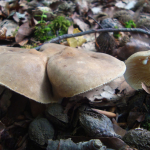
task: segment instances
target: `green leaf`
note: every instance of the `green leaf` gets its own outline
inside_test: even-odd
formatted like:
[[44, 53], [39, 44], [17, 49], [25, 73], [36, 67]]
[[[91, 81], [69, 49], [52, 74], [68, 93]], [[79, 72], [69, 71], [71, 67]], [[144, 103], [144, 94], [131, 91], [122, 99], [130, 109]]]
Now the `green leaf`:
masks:
[[46, 17], [48, 16], [43, 14], [42, 17], [44, 18], [48, 18]]

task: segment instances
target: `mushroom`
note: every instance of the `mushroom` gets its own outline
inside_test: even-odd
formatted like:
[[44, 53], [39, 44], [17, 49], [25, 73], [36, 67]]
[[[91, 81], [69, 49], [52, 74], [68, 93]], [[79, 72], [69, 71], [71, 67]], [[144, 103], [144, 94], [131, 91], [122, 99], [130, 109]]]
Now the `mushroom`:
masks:
[[63, 50], [63, 46], [59, 44], [55, 45], [57, 44], [52, 43], [48, 43], [46, 44], [45, 44], [41, 47], [39, 51], [40, 51], [45, 54], [46, 54], [48, 58], [49, 58], [57, 53], [61, 52]]
[[150, 50], [148, 51], [142, 51], [135, 53], [128, 58], [125, 63], [127, 68], [127, 69], [124, 75], [125, 79], [130, 86], [136, 90], [141, 89], [142, 89], [142, 83], [147, 84], [145, 85], [150, 86], [150, 77], [149, 79], [150, 73]]
[[[52, 85], [52, 89], [54, 93], [55, 96], [62, 97], [71, 97], [79, 94], [88, 91], [112, 81], [113, 80], [123, 75], [125, 71], [126, 68], [125, 63], [107, 54], [102, 53], [90, 52], [82, 50], [79, 50], [75, 48], [65, 46], [61, 46], [63, 50], [60, 52], [50, 57], [47, 64], [47, 71], [49, 79]], [[59, 45], [55, 44], [57, 48], [57, 46]]]
[[36, 101], [42, 103], [48, 103], [56, 101], [52, 96], [51, 90], [51, 86], [49, 80], [47, 76], [46, 68], [47, 60], [47, 56], [41, 52], [39, 52], [34, 49], [26, 49], [16, 48], [1, 46], [0, 49], [0, 85], [7, 87], [7, 88], [28, 98]]

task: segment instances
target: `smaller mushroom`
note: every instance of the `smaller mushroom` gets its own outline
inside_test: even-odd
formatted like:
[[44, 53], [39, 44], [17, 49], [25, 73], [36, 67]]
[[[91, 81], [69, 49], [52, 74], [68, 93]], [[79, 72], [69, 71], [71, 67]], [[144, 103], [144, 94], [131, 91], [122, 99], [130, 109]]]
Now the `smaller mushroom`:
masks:
[[150, 66], [150, 50], [148, 51], [143, 51], [135, 53], [128, 58], [125, 63], [127, 68], [125, 73], [124, 75], [125, 79], [129, 85], [133, 88], [137, 90], [140, 89], [142, 89], [142, 83], [147, 84], [145, 85], [150, 86], [150, 68], [149, 70]]

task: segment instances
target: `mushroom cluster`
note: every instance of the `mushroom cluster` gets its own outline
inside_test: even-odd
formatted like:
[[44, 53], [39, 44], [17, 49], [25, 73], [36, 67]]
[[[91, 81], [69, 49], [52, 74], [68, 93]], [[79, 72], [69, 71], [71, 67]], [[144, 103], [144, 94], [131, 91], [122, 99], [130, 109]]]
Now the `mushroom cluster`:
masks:
[[45, 103], [58, 102], [58, 100], [64, 97], [71, 97], [80, 94], [107, 83], [123, 75], [126, 68], [124, 62], [121, 61], [107, 54], [86, 51], [51, 43], [52, 44], [45, 44], [39, 52], [34, 49], [24, 49], [8, 47], [0, 46], [0, 85], [4, 86], [11, 90], [31, 99], [41, 103]]

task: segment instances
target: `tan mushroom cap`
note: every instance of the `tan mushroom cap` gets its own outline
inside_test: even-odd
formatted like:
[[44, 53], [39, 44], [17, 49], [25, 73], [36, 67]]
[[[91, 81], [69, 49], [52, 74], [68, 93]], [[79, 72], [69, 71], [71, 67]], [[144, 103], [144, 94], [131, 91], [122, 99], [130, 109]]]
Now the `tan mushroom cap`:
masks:
[[40, 51], [45, 54], [46, 54], [48, 58], [52, 56], [57, 53], [61, 52], [63, 50], [63, 46], [59, 44], [50, 43], [46, 43], [48, 44], [45, 44], [41, 47], [39, 51]]
[[133, 88], [137, 90], [140, 89], [142, 89], [142, 84], [141, 84], [142, 82], [146, 84], [148, 86], [150, 86], [150, 50], [148, 51], [144, 51], [138, 52], [132, 55], [127, 59], [125, 63], [127, 68], [125, 73], [124, 75], [125, 79], [129, 85]]
[[49, 80], [47, 76], [46, 70], [47, 56], [44, 54], [33, 49], [26, 49], [7, 47], [1, 46], [0, 49], [0, 85], [4, 86], [24, 96], [41, 103], [49, 103], [55, 101], [52, 97], [51, 92], [51, 86]]
[[78, 94], [83, 93], [92, 89], [98, 87], [111, 81], [119, 77], [124, 74], [126, 68], [125, 63], [107, 54], [101, 53], [91, 52], [87, 52], [83, 50], [78, 50], [78, 49], [65, 46], [63, 46], [63, 51], [54, 55], [54, 56], [50, 57], [48, 61], [47, 68], [48, 76], [53, 88], [54, 93], [59, 95], [61, 97], [71, 97]]

